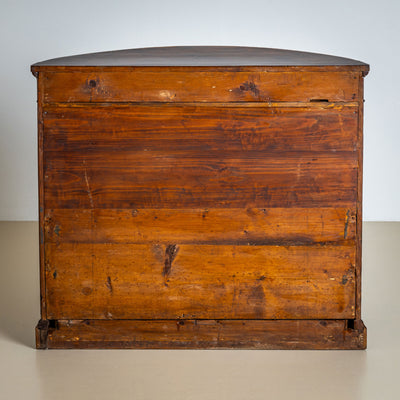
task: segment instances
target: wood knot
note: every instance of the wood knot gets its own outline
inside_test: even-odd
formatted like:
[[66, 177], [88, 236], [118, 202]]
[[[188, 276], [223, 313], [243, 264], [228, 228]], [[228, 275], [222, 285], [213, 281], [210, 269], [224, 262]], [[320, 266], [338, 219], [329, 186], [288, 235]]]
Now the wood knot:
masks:
[[82, 292], [85, 296], [90, 295], [93, 291], [93, 289], [89, 287], [84, 287], [82, 290]]

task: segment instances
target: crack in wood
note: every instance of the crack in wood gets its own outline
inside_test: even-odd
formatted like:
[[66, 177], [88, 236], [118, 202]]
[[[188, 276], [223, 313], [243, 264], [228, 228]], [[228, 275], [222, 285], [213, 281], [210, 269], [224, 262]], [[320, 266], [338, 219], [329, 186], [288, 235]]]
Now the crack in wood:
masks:
[[87, 174], [87, 170], [85, 166], [84, 171], [84, 175], [87, 189], [86, 191], [88, 195], [89, 200], [91, 208], [92, 209], [94, 208], [94, 204], [91, 190], [88, 177]]
[[172, 263], [176, 256], [179, 250], [179, 249], [178, 245], [174, 244], [170, 245], [169, 244], [166, 248], [165, 255], [165, 259], [164, 268], [162, 274], [166, 279], [169, 275], [172, 267]]
[[107, 277], [106, 285], [112, 295], [113, 292], [113, 288], [110, 276]]

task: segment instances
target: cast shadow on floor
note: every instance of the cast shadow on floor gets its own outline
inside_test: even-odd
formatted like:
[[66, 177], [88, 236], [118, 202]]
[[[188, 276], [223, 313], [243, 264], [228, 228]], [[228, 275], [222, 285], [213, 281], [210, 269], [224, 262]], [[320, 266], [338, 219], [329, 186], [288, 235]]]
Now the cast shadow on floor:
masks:
[[39, 260], [38, 237], [38, 223], [33, 221], [7, 222], [1, 221], [0, 227], [0, 339], [11, 340], [20, 344], [33, 348], [35, 347], [35, 339], [34, 330], [40, 316], [39, 306], [40, 302], [39, 285]]

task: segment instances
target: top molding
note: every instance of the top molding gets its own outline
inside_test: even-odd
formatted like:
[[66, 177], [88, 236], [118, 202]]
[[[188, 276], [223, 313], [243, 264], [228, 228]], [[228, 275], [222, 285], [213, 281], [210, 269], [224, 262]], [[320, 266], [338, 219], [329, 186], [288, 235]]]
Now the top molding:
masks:
[[329, 55], [280, 49], [252, 47], [226, 46], [174, 46], [172, 47], [154, 47], [122, 50], [85, 54], [46, 60], [32, 65], [32, 72], [39, 72], [42, 67], [244, 67], [248, 66], [257, 67], [355, 67], [366, 74], [369, 69], [369, 65], [357, 60]]

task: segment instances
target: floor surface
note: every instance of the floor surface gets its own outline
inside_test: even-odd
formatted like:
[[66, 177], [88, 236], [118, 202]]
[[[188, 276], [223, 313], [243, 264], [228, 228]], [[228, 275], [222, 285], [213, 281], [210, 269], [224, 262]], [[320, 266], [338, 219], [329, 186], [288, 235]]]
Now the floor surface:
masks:
[[393, 400], [400, 399], [400, 285], [400, 223], [365, 223], [363, 241], [363, 319], [368, 329], [368, 349], [364, 351], [317, 351], [173, 350], [54, 350], [38, 351], [34, 349], [34, 327], [39, 317], [39, 279], [37, 222], [0, 222], [0, 399], [80, 400], [171, 399], [210, 399], [217, 400], [288, 399]]

